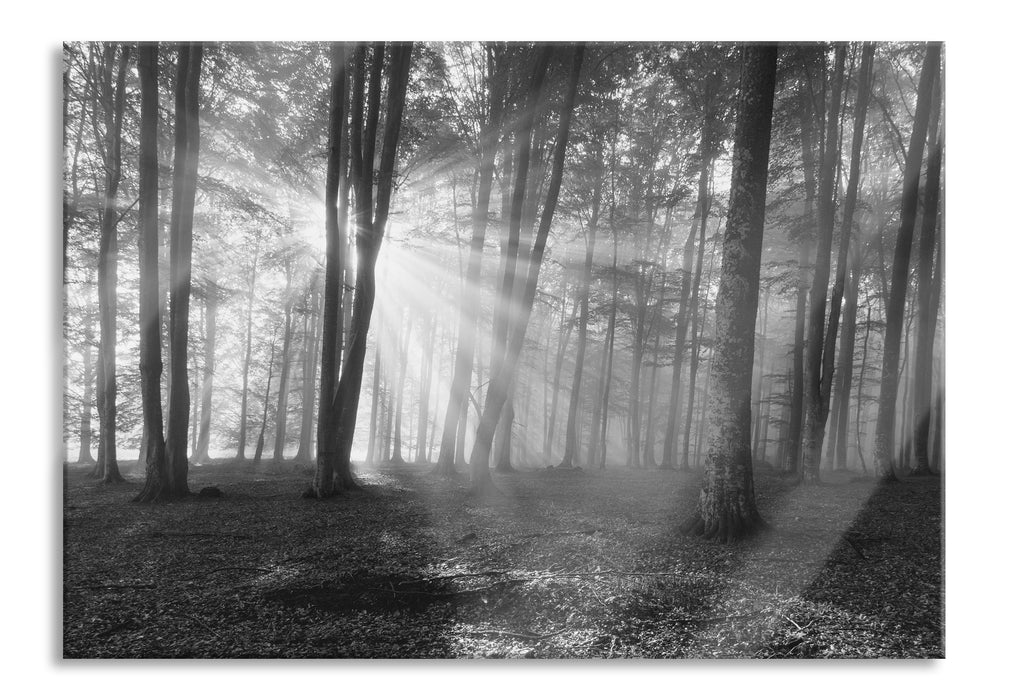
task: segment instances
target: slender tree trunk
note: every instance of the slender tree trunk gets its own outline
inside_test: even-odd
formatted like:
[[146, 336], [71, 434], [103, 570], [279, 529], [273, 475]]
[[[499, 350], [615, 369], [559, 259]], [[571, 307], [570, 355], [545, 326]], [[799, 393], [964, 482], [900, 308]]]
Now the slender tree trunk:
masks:
[[400, 352], [400, 363], [396, 390], [394, 414], [394, 446], [391, 461], [396, 464], [403, 464], [405, 461], [402, 454], [402, 424], [405, 383], [407, 371], [407, 361], [409, 353], [409, 340], [412, 328], [412, 317], [407, 309], [408, 317]]
[[[381, 76], [384, 51], [381, 45], [375, 47], [370, 84], [368, 119], [364, 132], [352, 127], [351, 167], [355, 188], [355, 207], [358, 213], [357, 260], [356, 286], [349, 343], [343, 369], [334, 399], [335, 439], [332, 443], [320, 440], [320, 458], [334, 463], [332, 484], [341, 489], [358, 488], [352, 473], [350, 458], [356, 423], [367, 345], [367, 340], [375, 299], [375, 266], [388, 218], [393, 186], [393, 173], [403, 112], [412, 44], [396, 44], [391, 50], [386, 118], [379, 165], [376, 199], [372, 200], [372, 174], [381, 92]], [[355, 101], [352, 119], [353, 124], [359, 126], [363, 80], [364, 47], [359, 47], [355, 61]], [[326, 495], [333, 489], [316, 488], [316, 496]], [[322, 444], [332, 445], [332, 451], [323, 457]]]
[[375, 345], [375, 359], [373, 369], [373, 376], [371, 396], [372, 401], [371, 408], [369, 429], [368, 448], [365, 461], [369, 464], [375, 464], [378, 444], [380, 409], [381, 379], [381, 350], [380, 333], [375, 333], [379, 339]]
[[284, 334], [281, 353], [281, 370], [279, 379], [277, 405], [275, 420], [276, 428], [273, 455], [274, 460], [283, 460], [283, 453], [286, 442], [287, 412], [291, 358], [291, 345], [293, 333], [293, 311], [294, 297], [292, 291], [292, 270], [288, 267], [286, 274], [284, 314]]
[[246, 331], [245, 335], [246, 345], [242, 376], [242, 388], [240, 410], [240, 421], [238, 441], [238, 449], [236, 459], [243, 462], [246, 458], [246, 452], [248, 413], [248, 398], [249, 376], [252, 357], [252, 334], [253, 304], [255, 295], [259, 248], [259, 238], [257, 237], [254, 242], [250, 271], [248, 300], [246, 312]]
[[420, 396], [418, 403], [418, 427], [416, 432], [417, 442], [415, 461], [421, 463], [429, 462], [427, 435], [429, 416], [430, 393], [433, 375], [434, 355], [434, 348], [437, 326], [437, 316], [432, 313], [429, 317], [430, 327], [429, 338], [424, 347], [424, 354], [422, 360]]
[[141, 43], [138, 48], [138, 70], [141, 86], [141, 111], [139, 164], [140, 274], [140, 367], [144, 430], [146, 437], [140, 459], [145, 466], [146, 479], [144, 488], [133, 500], [139, 502], [147, 502], [173, 495], [165, 491], [170, 483], [167, 469], [161, 396], [161, 327], [158, 276], [159, 248], [158, 213], [158, 80], [157, 76], [158, 48], [157, 43]]
[[676, 318], [676, 330], [672, 368], [672, 384], [668, 418], [663, 448], [662, 468], [667, 469], [675, 468], [677, 435], [679, 430], [682, 386], [682, 365], [685, 351], [690, 302], [691, 279], [693, 264], [695, 242], [707, 196], [707, 160], [703, 158], [702, 170], [698, 180], [698, 197], [691, 228], [685, 243], [682, 262], [679, 306]]
[[204, 341], [204, 367], [201, 403], [199, 435], [193, 461], [197, 463], [204, 463], [209, 461], [209, 445], [212, 405], [213, 380], [215, 369], [216, 323], [219, 291], [215, 280], [209, 279], [206, 284], [205, 295], [206, 315]]
[[[689, 299], [688, 315], [683, 323], [691, 326], [689, 378], [686, 413], [684, 420], [683, 459], [682, 469], [691, 469], [689, 460], [690, 436], [693, 414], [697, 372], [699, 363], [700, 337], [698, 333], [697, 323], [701, 273], [703, 269], [707, 219], [710, 209], [709, 188], [711, 183], [706, 183], [699, 202], [703, 202], [700, 219], [697, 258]], [[705, 288], [706, 295], [710, 285], [711, 269], [710, 263]], [[702, 169], [709, 176], [711, 165]]]
[[271, 341], [270, 352], [270, 356], [268, 364], [268, 378], [263, 400], [263, 412], [260, 424], [260, 428], [253, 460], [253, 465], [258, 465], [262, 459], [265, 443], [265, 433], [268, 417], [268, 412], [270, 393], [274, 371], [274, 363], [276, 347], [276, 333], [274, 330], [274, 335]]
[[594, 251], [600, 213], [603, 178], [601, 143], [596, 143], [596, 175], [594, 179], [591, 207], [587, 229], [585, 262], [578, 297], [579, 312], [577, 345], [568, 415], [564, 455], [560, 463], [561, 467], [572, 467], [578, 460], [578, 419], [579, 403], [585, 357], [589, 311], [589, 294], [591, 282]]
[[466, 272], [466, 278], [460, 311], [459, 330], [455, 364], [436, 471], [443, 475], [455, 474], [455, 446], [460, 416], [464, 413], [469, 395], [476, 335], [479, 323], [481, 270], [494, 172], [494, 163], [499, 143], [503, 104], [504, 77], [506, 66], [502, 48], [487, 47], [488, 77], [488, 118], [481, 130], [478, 148], [479, 155], [478, 176], [479, 181], [476, 206], [473, 212], [473, 229]]
[[554, 363], [554, 369], [552, 379], [552, 386], [550, 416], [546, 444], [546, 454], [545, 459], [552, 464], [555, 430], [557, 419], [558, 402], [560, 387], [560, 378], [563, 368], [566, 352], [572, 329], [570, 319], [566, 317], [567, 286], [565, 283], [561, 298], [560, 317], [558, 336], [558, 343]]
[[914, 461], [913, 475], [927, 475], [931, 473], [928, 459], [929, 429], [931, 421], [933, 365], [933, 351], [939, 304], [932, 300], [940, 294], [942, 281], [940, 265], [936, 265], [933, 278], [933, 256], [936, 246], [936, 233], [941, 194], [940, 190], [943, 143], [943, 136], [940, 131], [939, 116], [941, 109], [941, 76], [936, 75], [933, 102], [933, 121], [930, 138], [918, 265], [918, 301], [919, 313], [914, 372], [915, 380], [913, 437]]
[[89, 465], [96, 463], [91, 451], [92, 411], [94, 399], [94, 386], [95, 382], [94, 369], [94, 362], [92, 356], [92, 347], [94, 343], [93, 332], [93, 313], [89, 302], [85, 311], [84, 330], [83, 365], [83, 391], [79, 435], [79, 451], [77, 459], [77, 463]]
[[940, 58], [941, 44], [931, 43], [927, 48], [918, 88], [914, 122], [905, 169], [899, 226], [892, 270], [892, 280], [887, 308], [886, 325], [881, 371], [879, 404], [874, 445], [874, 466], [877, 474], [891, 480], [895, 478], [892, 458], [900, 350], [900, 337], [903, 326], [904, 305], [907, 291], [908, 272], [917, 207], [921, 164], [932, 97], [933, 85]]
[[[522, 297], [501, 371], [491, 377], [471, 459], [472, 485], [475, 493], [482, 495], [493, 489], [488, 468], [490, 444], [510, 389], [512, 377], [523, 345], [537, 286], [540, 267], [559, 194], [578, 78], [585, 47], [580, 44], [574, 47], [571, 73], [561, 110], [550, 181], [531, 254]], [[515, 216], [521, 215], [525, 185], [525, 174], [528, 164], [528, 138], [532, 120], [538, 109], [539, 99], [551, 48], [547, 46], [541, 50], [530, 89], [529, 113], [524, 125], [518, 132], [524, 140], [519, 152], [520, 162], [516, 170], [516, 184], [509, 241], [509, 248], [517, 250], [520, 221]], [[525, 164], [522, 168], [523, 153]]]
[[684, 527], [688, 531], [724, 542], [735, 540], [761, 528], [763, 521], [757, 511], [753, 488], [750, 421], [754, 341], [773, 103], [777, 47], [772, 45], [745, 45], [743, 52], [732, 177], [722, 260], [722, 272], [716, 304], [716, 331], [712, 365], [712, 393], [709, 404], [714, 431], [708, 441], [704, 483], [699, 497], [698, 512]]
[[105, 133], [104, 140], [105, 174], [103, 211], [101, 215], [98, 277], [100, 329], [99, 356], [102, 390], [99, 397], [100, 444], [97, 474], [105, 483], [123, 482], [118, 466], [116, 444], [117, 388], [116, 367], [116, 340], [118, 261], [118, 211], [116, 203], [121, 177], [121, 158], [122, 128], [125, 98], [125, 84], [130, 52], [129, 44], [123, 44], [120, 49], [115, 83], [113, 83], [114, 44], [106, 42], [101, 86]]
[[304, 342], [302, 370], [302, 410], [298, 452], [295, 459], [299, 464], [312, 460], [312, 445], [315, 404], [316, 372], [318, 360], [318, 343], [319, 296], [317, 284], [317, 273], [313, 273], [307, 300], [308, 302], [304, 327]]

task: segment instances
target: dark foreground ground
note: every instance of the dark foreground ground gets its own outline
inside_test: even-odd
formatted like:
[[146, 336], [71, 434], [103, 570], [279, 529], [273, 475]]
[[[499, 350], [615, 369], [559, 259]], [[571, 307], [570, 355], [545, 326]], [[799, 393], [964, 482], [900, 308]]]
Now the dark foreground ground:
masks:
[[71, 657], [537, 657], [541, 658], [680, 657], [943, 657], [942, 497], [939, 478], [924, 478], [888, 485], [832, 474], [825, 485], [790, 487], [771, 474], [757, 474], [758, 507], [775, 528], [756, 540], [725, 547], [677, 533], [696, 500], [697, 476], [684, 473], [538, 470], [495, 476], [504, 495], [489, 505], [472, 501], [462, 484], [448, 484], [429, 475], [427, 466], [388, 467], [360, 474], [364, 491], [321, 502], [299, 497], [311, 478], [304, 468], [288, 464], [257, 471], [224, 464], [191, 469], [190, 487], [219, 486], [225, 497], [156, 505], [133, 505], [141, 480], [105, 487], [88, 480], [86, 468], [69, 467], [64, 500], [64, 656]]

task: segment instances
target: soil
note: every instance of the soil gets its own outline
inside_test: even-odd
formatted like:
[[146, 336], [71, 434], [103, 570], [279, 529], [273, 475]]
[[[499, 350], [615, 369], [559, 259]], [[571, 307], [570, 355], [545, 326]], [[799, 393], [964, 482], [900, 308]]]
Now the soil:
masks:
[[142, 476], [127, 473], [127, 483], [106, 485], [90, 480], [87, 467], [68, 467], [64, 503], [64, 655], [69, 658], [378, 657], [698, 658], [865, 657], [935, 658], [944, 656], [942, 481], [934, 476], [884, 484], [848, 473], [827, 473], [822, 484], [794, 486], [773, 473], [756, 473], [758, 509], [772, 527], [757, 538], [725, 546], [679, 533], [679, 526], [693, 513], [699, 486], [697, 474], [659, 471], [535, 469], [493, 476], [501, 494], [490, 501], [475, 501], [463, 483], [432, 476], [430, 465], [388, 465], [357, 474], [364, 489], [322, 501], [300, 497], [311, 478], [311, 467], [291, 463], [251, 466], [220, 462], [190, 468], [190, 490], [216, 487], [221, 495], [160, 504], [132, 504]]

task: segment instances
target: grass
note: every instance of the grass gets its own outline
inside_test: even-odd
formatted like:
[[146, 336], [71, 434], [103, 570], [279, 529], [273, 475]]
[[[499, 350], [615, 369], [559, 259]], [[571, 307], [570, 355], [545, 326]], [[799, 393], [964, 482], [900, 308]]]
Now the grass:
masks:
[[444, 482], [420, 466], [387, 466], [358, 474], [365, 490], [321, 502], [299, 497], [311, 476], [306, 466], [269, 464], [257, 470], [230, 462], [191, 468], [190, 487], [219, 486], [225, 497], [148, 505], [130, 503], [142, 484], [138, 474], [113, 487], [92, 482], [83, 467], [68, 467], [64, 504], [64, 655], [69, 658], [120, 657], [538, 657], [542, 658], [875, 657], [928, 658], [943, 657], [942, 481], [929, 477], [883, 485], [846, 474], [827, 474], [824, 485], [791, 487], [771, 473], [756, 474], [758, 508], [773, 528], [759, 538], [726, 547], [679, 534], [677, 527], [690, 513], [697, 496], [697, 475], [654, 471], [532, 470], [494, 477], [503, 494], [493, 502], [474, 502], [463, 483]]

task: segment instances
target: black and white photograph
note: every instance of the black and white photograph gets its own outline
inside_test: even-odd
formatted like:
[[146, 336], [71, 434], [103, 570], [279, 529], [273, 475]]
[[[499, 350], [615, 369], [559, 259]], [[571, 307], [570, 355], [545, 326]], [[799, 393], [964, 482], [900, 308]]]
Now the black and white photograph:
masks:
[[62, 656], [66, 659], [940, 659], [945, 657], [945, 44], [941, 41], [79, 41], [62, 44]]

